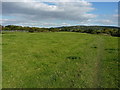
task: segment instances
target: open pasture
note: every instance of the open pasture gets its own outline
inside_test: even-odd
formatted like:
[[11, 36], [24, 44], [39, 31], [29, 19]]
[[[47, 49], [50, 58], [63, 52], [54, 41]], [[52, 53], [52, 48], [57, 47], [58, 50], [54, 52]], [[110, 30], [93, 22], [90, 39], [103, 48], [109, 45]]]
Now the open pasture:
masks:
[[43, 32], [39, 33], [17, 32], [4, 32], [3, 36], [2, 37], [2, 54], [3, 62], [2, 60], [3, 78], [3, 88], [57, 88], [101, 88], [99, 87], [108, 88], [118, 88], [118, 80], [119, 82], [118, 73], [118, 63], [119, 65], [118, 58], [118, 37], [107, 36], [99, 35], [95, 35], [82, 33], [68, 32]]

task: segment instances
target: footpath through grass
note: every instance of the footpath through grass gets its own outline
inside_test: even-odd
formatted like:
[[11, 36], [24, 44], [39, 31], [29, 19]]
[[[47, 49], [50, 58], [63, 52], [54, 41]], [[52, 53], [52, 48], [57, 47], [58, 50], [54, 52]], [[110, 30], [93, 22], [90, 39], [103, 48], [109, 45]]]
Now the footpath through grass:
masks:
[[118, 38], [116, 37], [97, 35], [79, 33], [65, 32], [60, 32], [56, 33], [52, 32], [47, 33], [36, 33], [16, 32], [5, 32], [3, 35], [3, 41], [2, 45], [3, 49], [3, 68], [3, 88], [97, 88], [101, 87], [108, 88], [118, 88], [118, 63], [119, 65], [118, 58]]

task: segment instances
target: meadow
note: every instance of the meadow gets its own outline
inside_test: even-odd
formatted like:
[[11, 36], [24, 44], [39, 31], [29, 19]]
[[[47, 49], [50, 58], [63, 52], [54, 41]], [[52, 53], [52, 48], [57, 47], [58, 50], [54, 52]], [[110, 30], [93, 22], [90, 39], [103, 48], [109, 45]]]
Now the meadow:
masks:
[[118, 37], [114, 37], [110, 36], [81, 33], [71, 32], [42, 32], [38, 33], [20, 32], [4, 32], [2, 36], [2, 59], [3, 57], [2, 66], [2, 82], [3, 88], [118, 88], [118, 80], [119, 82], [118, 73], [118, 63], [119, 65], [118, 58]]

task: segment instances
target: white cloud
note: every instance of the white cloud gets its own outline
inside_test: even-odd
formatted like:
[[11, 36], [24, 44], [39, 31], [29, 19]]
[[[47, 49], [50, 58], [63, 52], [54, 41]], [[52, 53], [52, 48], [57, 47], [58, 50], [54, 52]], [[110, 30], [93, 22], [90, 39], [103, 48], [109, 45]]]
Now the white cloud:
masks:
[[[52, 5], [48, 3], [48, 4], [41, 2], [33, 2], [35, 0], [20, 0], [23, 2], [3, 2], [2, 7], [3, 12], [2, 15], [8, 17], [15, 17], [16, 21], [6, 22], [2, 23], [4, 24], [13, 23], [11, 24], [17, 23], [15, 24], [20, 23], [29, 23], [33, 21], [37, 22], [38, 24], [46, 21], [48, 23], [52, 23], [56, 22], [57, 23], [59, 21], [64, 21], [62, 22], [61, 23], [61, 24], [66, 22], [65, 21], [81, 22], [85, 23], [84, 22], [90, 21], [88, 20], [96, 17], [96, 15], [91, 13], [90, 12], [95, 9], [92, 6], [92, 4], [85, 1], [81, 1], [77, 3], [73, 2], [56, 2], [53, 4]], [[30, 1], [32, 2], [28, 2], [29, 1]]]
[[[95, 23], [101, 25], [111, 25], [118, 26], [118, 15], [116, 14], [112, 14], [114, 15], [101, 15], [102, 18], [97, 18], [99, 19], [92, 20], [92, 23]], [[99, 17], [100, 17], [100, 16], [99, 15]]]

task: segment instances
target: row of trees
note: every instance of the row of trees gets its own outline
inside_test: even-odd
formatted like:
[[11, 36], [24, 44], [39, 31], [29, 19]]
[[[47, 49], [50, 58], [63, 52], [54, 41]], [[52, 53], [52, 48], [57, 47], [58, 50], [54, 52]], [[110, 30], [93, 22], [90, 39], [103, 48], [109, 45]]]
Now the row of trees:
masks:
[[113, 36], [120, 36], [120, 28], [118, 27], [104, 26], [73, 26], [69, 27], [63, 27], [62, 26], [61, 31], [65, 31], [78, 32], [84, 33], [97, 34], [107, 34]]
[[1, 30], [6, 30], [10, 31], [13, 30], [14, 31], [15, 30], [20, 31], [35, 32], [58, 32], [62, 31], [73, 32], [79, 32], [83, 33], [98, 34], [106, 34], [114, 36], [120, 36], [120, 32], [118, 27], [104, 26], [71, 26], [67, 27], [69, 26], [63, 27], [50, 28], [46, 28], [32, 27], [25, 27], [13, 25], [9, 25], [5, 26], [0, 25], [0, 30], [3, 29]]
[[54, 32], [59, 31], [59, 29], [55, 28], [46, 28], [32, 27], [26, 27], [13, 25], [8, 25], [6, 26], [2, 26], [2, 30], [8, 30], [9, 31], [14, 30], [12, 31], [16, 30], [14, 31], [18, 30], [16, 31], [22, 31], [35, 32], [51, 32], [49, 31]]

